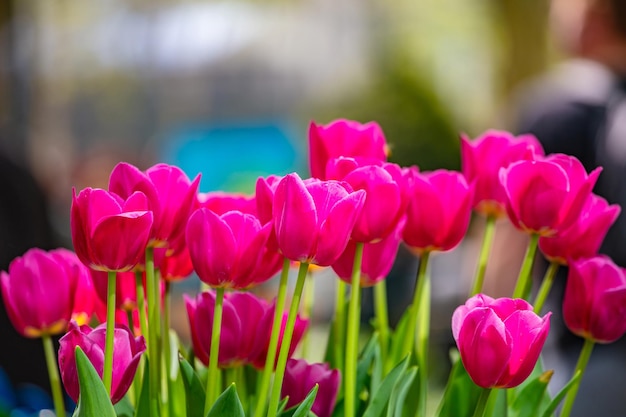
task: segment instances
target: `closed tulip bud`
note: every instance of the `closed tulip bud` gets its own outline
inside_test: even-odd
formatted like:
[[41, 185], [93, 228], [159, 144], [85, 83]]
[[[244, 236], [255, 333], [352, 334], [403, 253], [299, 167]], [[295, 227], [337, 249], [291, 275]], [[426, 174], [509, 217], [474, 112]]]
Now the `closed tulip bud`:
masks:
[[553, 154], [541, 160], [529, 161], [520, 161], [500, 170], [500, 180], [507, 194], [507, 213], [514, 226], [520, 230], [544, 236], [552, 236], [570, 227], [578, 217], [602, 169], [598, 168], [588, 175], [580, 161], [573, 157], [561, 154]]
[[452, 318], [452, 330], [464, 367], [475, 384], [484, 388], [511, 388], [519, 385], [529, 376], [535, 366], [548, 334], [550, 325], [550, 313], [546, 314], [543, 318], [534, 313], [531, 305], [522, 299], [499, 298], [495, 300], [483, 294], [479, 294], [467, 300], [465, 304], [456, 309]]
[[329, 369], [328, 364], [324, 363], [316, 363], [310, 364], [301, 359], [290, 359], [287, 363], [281, 393], [281, 398], [289, 396], [286, 407], [288, 409], [302, 402], [317, 383], [318, 389], [311, 411], [318, 417], [330, 417], [334, 410], [341, 377], [339, 370], [335, 369]]
[[332, 122], [327, 125], [319, 125], [311, 122], [309, 129], [309, 157], [311, 176], [322, 180], [326, 179], [326, 168], [329, 161], [339, 157], [365, 157], [383, 161], [387, 160], [388, 149], [383, 132], [379, 125], [374, 122], [363, 124], [353, 121], [340, 119]]
[[611, 343], [623, 336], [626, 331], [626, 271], [614, 264], [612, 260], [605, 256], [596, 256], [589, 259], [583, 259], [572, 262], [569, 267], [569, 272], [563, 302], [563, 318], [568, 328], [575, 334], [598, 343]]
[[426, 251], [446, 251], [452, 249], [458, 245], [464, 236], [468, 228], [471, 215], [472, 192], [462, 174], [458, 172], [443, 170], [421, 173], [414, 170], [410, 175], [412, 184], [410, 198], [406, 216], [406, 221], [402, 235], [403, 241], [413, 250], [419, 253]]
[[[74, 401], [78, 401], [80, 392], [75, 357], [75, 350], [78, 345], [88, 358], [98, 374], [102, 377], [104, 364], [104, 351], [106, 332], [106, 328], [104, 324], [92, 329], [85, 325], [80, 327], [71, 322], [69, 331], [59, 340], [59, 367], [63, 384], [68, 394]], [[117, 324], [114, 331], [114, 346], [112, 384], [110, 397], [113, 404], [119, 402], [127, 392], [132, 382], [142, 354], [146, 348], [145, 342], [142, 336], [134, 338], [127, 327]]]
[[365, 199], [365, 191], [361, 190], [353, 192], [348, 184], [336, 181], [302, 180], [296, 173], [285, 176], [276, 187], [273, 205], [273, 216], [278, 246], [283, 255], [293, 261], [306, 262], [322, 266], [328, 266], [335, 262], [345, 249]]
[[474, 193], [473, 206], [476, 212], [486, 215], [492, 215], [498, 217], [506, 216], [506, 193], [499, 180], [499, 172], [501, 168], [505, 168], [512, 163], [522, 160], [533, 160], [537, 156], [543, 156], [543, 150], [537, 139], [531, 135], [523, 135], [516, 137], [510, 133], [503, 131], [489, 130], [474, 140], [470, 140], [467, 136], [461, 136], [461, 155], [462, 171], [469, 183], [474, 185]]
[[132, 193], [125, 201], [115, 194], [99, 189], [86, 188], [79, 193], [74, 195], [71, 208], [71, 224], [72, 240], [76, 253], [81, 261], [93, 269], [108, 271], [128, 271], [137, 265], [144, 254], [150, 235], [154, 215], [148, 209], [148, 204], [145, 195], [139, 192]]

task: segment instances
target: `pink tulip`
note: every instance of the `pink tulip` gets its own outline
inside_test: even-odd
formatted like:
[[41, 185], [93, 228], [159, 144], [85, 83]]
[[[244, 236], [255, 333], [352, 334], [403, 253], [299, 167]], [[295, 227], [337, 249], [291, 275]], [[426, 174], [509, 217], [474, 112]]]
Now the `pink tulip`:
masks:
[[[400, 234], [403, 224], [400, 224], [396, 231], [386, 237], [381, 241], [374, 243], [368, 243], [364, 244], [361, 270], [361, 287], [367, 287], [372, 286], [385, 279], [392, 267], [396, 257], [401, 240]], [[339, 278], [351, 285], [351, 281], [354, 259], [356, 246], [356, 242], [352, 240], [348, 244], [347, 248], [336, 262], [332, 264], [332, 268]]]
[[402, 237], [405, 243], [413, 250], [419, 253], [426, 251], [447, 251], [457, 246], [464, 236], [468, 227], [471, 214], [472, 192], [463, 175], [457, 172], [441, 170], [431, 172], [419, 173], [413, 170], [411, 193]]
[[330, 417], [335, 407], [341, 376], [339, 370], [335, 369], [329, 369], [328, 364], [324, 363], [316, 363], [310, 364], [302, 359], [290, 359], [287, 363], [281, 393], [281, 397], [289, 397], [286, 405], [286, 409], [291, 408], [301, 403], [317, 383], [318, 385], [318, 391], [311, 410], [317, 417]]
[[611, 259], [605, 256], [596, 256], [592, 258], [574, 261], [570, 265], [563, 303], [563, 317], [567, 326], [573, 333], [599, 343], [611, 343], [623, 336], [626, 331], [626, 271], [613, 263]]
[[277, 186], [274, 197], [273, 208], [273, 217], [278, 246], [286, 258], [295, 261], [306, 262], [322, 266], [328, 266], [335, 262], [345, 249], [365, 199], [365, 191], [361, 190], [353, 192], [349, 185], [335, 181], [308, 180], [304, 182], [294, 173], [284, 177]]
[[452, 331], [464, 366], [474, 383], [483, 388], [510, 388], [521, 384], [531, 373], [537, 361], [548, 334], [550, 325], [550, 312], [541, 319], [533, 310], [531, 305], [522, 299], [499, 298], [495, 300], [483, 294], [477, 294], [466, 301], [465, 305], [458, 307], [452, 316]]
[[[253, 363], [260, 360], [261, 355], [264, 364], [270, 337], [274, 310], [266, 301], [257, 297], [250, 293], [236, 293], [226, 293], [224, 299], [218, 363], [221, 368]], [[215, 300], [215, 295], [214, 291], [202, 292], [194, 299], [185, 296], [185, 302], [188, 314], [194, 350], [196, 355], [205, 365], [209, 363], [209, 357]], [[294, 338], [292, 345], [294, 350], [299, 338]]]
[[193, 272], [193, 266], [189, 252], [186, 246], [182, 247], [184, 248], [169, 256], [165, 255], [167, 251], [159, 248], [155, 249], [155, 264], [158, 268], [161, 276], [164, 280], [170, 282], [182, 280], [189, 277]]
[[148, 205], [154, 214], [154, 222], [150, 237], [152, 246], [166, 247], [184, 236], [186, 224], [193, 208], [200, 179], [199, 175], [191, 182], [185, 173], [178, 167], [165, 164], [158, 164], [151, 167], [145, 173], [129, 163], [119, 163], [112, 171], [109, 182], [109, 190], [125, 198], [137, 191], [143, 192], [148, 200]]
[[341, 119], [332, 122], [327, 125], [318, 125], [311, 121], [309, 129], [310, 168], [312, 177], [324, 180], [328, 179], [325, 174], [328, 161], [342, 156], [347, 157], [363, 157], [374, 158], [381, 161], [386, 161], [388, 150], [385, 138], [381, 128], [375, 121], [364, 124], [348, 120]]
[[[73, 314], [90, 316], [89, 305], [78, 305], [74, 295], [77, 287], [83, 288], [86, 284], [80, 282], [87, 279], [83, 267], [76, 257], [70, 258], [71, 252], [58, 250], [47, 252], [36, 248], [28, 250], [22, 257], [15, 258], [10, 264], [8, 273], [1, 271], [0, 276], [4, 303], [9, 318], [14, 327], [21, 335], [31, 338], [60, 334], [64, 332]], [[93, 295], [90, 299], [85, 301], [93, 302]]]
[[396, 227], [398, 223], [405, 213], [409, 197], [408, 183], [401, 168], [395, 164], [372, 161], [363, 165], [353, 158], [339, 158], [329, 162], [329, 168], [326, 173], [330, 178], [347, 182], [355, 190], [365, 190], [366, 198], [362, 209], [358, 217], [351, 236], [354, 241], [365, 243], [378, 241], [389, 235]]
[[591, 257], [596, 255], [608, 230], [617, 218], [621, 210], [618, 205], [610, 205], [602, 198], [594, 194], [590, 194], [579, 216], [571, 226], [553, 237], [540, 237], [539, 242], [539, 248], [548, 260], [565, 265], [571, 260]]
[[571, 156], [560, 154], [553, 154], [541, 160], [529, 161], [520, 161], [500, 170], [500, 180], [507, 194], [507, 211], [509, 218], [515, 227], [526, 232], [535, 233], [541, 236], [551, 236], [566, 229], [577, 220], [602, 168], [598, 168], [588, 175], [580, 161]]
[[73, 196], [71, 211], [71, 228], [73, 245], [80, 260], [93, 269], [109, 271], [127, 271], [135, 267], [143, 256], [149, 238], [153, 220], [153, 214], [148, 210], [146, 196], [139, 192], [133, 193], [124, 200], [116, 195], [101, 189], [86, 188], [77, 195]]
[[220, 192], [214, 192], [198, 194], [198, 202], [199, 208], [207, 208], [219, 215], [234, 210], [249, 214], [255, 215], [257, 214], [255, 197], [242, 194], [236, 194], [223, 192], [219, 191]]
[[235, 288], [242, 289], [269, 279], [272, 275], [262, 277], [257, 275], [256, 269], [271, 231], [272, 223], [262, 225], [255, 216], [237, 211], [230, 211], [220, 216], [205, 207], [194, 212], [188, 222], [186, 239], [191, 259], [195, 270], [202, 281], [213, 287]]
[[[131, 271], [126, 272], [120, 272], [116, 273], [116, 309], [120, 309], [126, 311], [131, 311], [137, 308], [137, 298], [135, 273]], [[91, 278], [97, 295], [100, 301], [106, 306], [108, 295], [108, 272], [91, 270]]]
[[533, 160], [537, 156], [543, 156], [543, 150], [537, 139], [531, 135], [523, 135], [516, 137], [509, 133], [504, 131], [489, 130], [474, 140], [470, 140], [465, 134], [461, 138], [461, 154], [462, 170], [469, 184], [473, 183], [475, 191], [473, 202], [473, 207], [478, 213], [500, 217], [506, 215], [506, 193], [499, 180], [499, 169], [508, 167], [511, 163], [523, 160]]
[[[102, 379], [104, 363], [104, 351], [106, 328], [104, 324], [92, 329], [88, 326], [78, 326], [72, 322], [69, 331], [59, 341], [60, 346], [58, 355], [59, 367], [63, 384], [68, 394], [74, 401], [78, 401], [80, 392], [75, 359], [75, 346], [80, 346]], [[128, 327], [116, 325], [114, 332], [114, 341], [115, 347], [113, 359], [113, 369], [111, 395], [112, 404], [119, 402], [128, 390], [132, 382], [142, 354], [146, 348], [145, 342], [142, 335], [134, 339]]]

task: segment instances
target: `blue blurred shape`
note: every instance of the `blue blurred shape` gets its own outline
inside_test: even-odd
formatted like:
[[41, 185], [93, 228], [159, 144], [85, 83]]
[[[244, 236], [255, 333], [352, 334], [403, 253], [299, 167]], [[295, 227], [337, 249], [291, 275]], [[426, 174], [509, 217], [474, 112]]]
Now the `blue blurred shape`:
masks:
[[20, 408], [25, 411], [36, 412], [45, 409], [53, 409], [53, 404], [51, 396], [42, 388], [33, 384], [22, 384], [17, 389], [17, 393], [18, 403], [24, 407]]
[[247, 123], [204, 125], [187, 125], [172, 131], [166, 138], [161, 160], [180, 167], [192, 178], [202, 172], [201, 192], [220, 190], [253, 194], [256, 180], [260, 176], [266, 176], [271, 174], [282, 175], [302, 169], [302, 153], [284, 123], [270, 121], [259, 123]]
[[0, 412], [12, 410], [16, 405], [16, 395], [10, 380], [9, 380], [8, 376], [4, 370], [0, 367]]

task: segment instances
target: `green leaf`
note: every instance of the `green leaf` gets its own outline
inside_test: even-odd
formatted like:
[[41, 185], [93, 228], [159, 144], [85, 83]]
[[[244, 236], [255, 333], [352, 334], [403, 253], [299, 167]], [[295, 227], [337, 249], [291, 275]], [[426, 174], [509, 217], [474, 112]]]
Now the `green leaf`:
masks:
[[547, 394], [546, 393], [548, 384], [554, 372], [552, 371], [547, 371], [529, 381], [517, 394], [514, 400], [510, 403], [509, 410], [509, 415], [513, 417], [533, 417], [537, 416]]
[[[377, 333], [374, 333], [365, 346], [359, 358], [357, 365], [357, 370], [356, 389], [357, 395], [364, 390], [370, 376], [370, 371], [377, 357], [380, 363], [380, 348], [378, 344], [378, 337]], [[378, 381], [380, 381], [380, 376], [378, 376]]]
[[[406, 356], [406, 352], [402, 352], [410, 315], [412, 314], [412, 307], [408, 307], [401, 317], [396, 328], [395, 332], [391, 335], [391, 339], [389, 353], [387, 360], [387, 365], [393, 365], [398, 363]], [[387, 369], [391, 368], [389, 366], [385, 368]]]
[[405, 371], [407, 367], [410, 357], [408, 354], [407, 357], [393, 369], [389, 373], [384, 379], [376, 392], [374, 392], [367, 407], [362, 417], [380, 417], [387, 407], [389, 402], [391, 393], [396, 383]]
[[577, 382], [581, 377], [581, 373], [579, 370], [572, 378], [559, 392], [550, 403], [547, 408], [543, 411], [542, 417], [551, 417], [560, 403], [569, 391]]
[[75, 354], [80, 390], [79, 400], [75, 411], [72, 417], [91, 417], [95, 416], [104, 417], [116, 417], [115, 411], [102, 381], [91, 363], [81, 348], [78, 345], [75, 350]]
[[508, 398], [507, 393], [511, 390], [499, 389], [493, 389], [489, 397], [486, 405], [485, 410], [484, 416], [499, 417], [505, 417], [509, 416], [508, 409]]
[[[417, 374], [417, 367], [413, 366], [408, 369], [397, 382], [392, 390], [387, 413], [387, 417], [402, 417], [405, 409], [404, 404], [405, 406], [406, 397]], [[415, 415], [413, 411], [412, 415]]]
[[114, 409], [116, 413], [117, 417], [134, 417], [134, 408], [129, 399], [128, 396], [124, 396], [118, 403], [114, 405]]
[[320, 385], [316, 384], [313, 389], [309, 392], [303, 401], [298, 405], [291, 408], [279, 415], [282, 417], [305, 417], [309, 415], [318, 391], [319, 386]]
[[245, 417], [244, 411], [236, 390], [235, 384], [231, 384], [217, 399], [207, 415], [207, 417]]
[[144, 355], [142, 359], [143, 363], [144, 371], [142, 381], [142, 386], [140, 394], [135, 411], [135, 417], [151, 417], [150, 410], [149, 370], [149, 363], [148, 357]]
[[187, 417], [204, 417], [203, 413], [206, 396], [205, 390], [200, 380], [190, 364], [183, 358], [179, 359], [180, 370], [186, 393], [186, 405]]
[[438, 417], [472, 417], [483, 388], [476, 386], [467, 373], [461, 361], [458, 357], [452, 368], [444, 393], [440, 407], [438, 414], [437, 412]]

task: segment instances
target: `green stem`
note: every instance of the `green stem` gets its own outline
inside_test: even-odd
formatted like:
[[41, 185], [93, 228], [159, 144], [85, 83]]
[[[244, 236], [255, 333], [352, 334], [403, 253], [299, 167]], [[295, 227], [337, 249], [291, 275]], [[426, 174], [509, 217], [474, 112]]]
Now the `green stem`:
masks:
[[580, 384], [592, 352], [595, 342], [590, 339], [585, 339], [574, 373], [575, 376], [580, 371], [580, 377], [570, 389], [567, 394], [564, 403], [563, 408], [559, 417], [569, 417], [570, 414], [575, 401]]
[[128, 323], [128, 327], [133, 337], [136, 337], [135, 332], [133, 316], [133, 310], [125, 310], [127, 318]]
[[488, 388], [484, 388], [482, 391], [480, 396], [476, 407], [474, 412], [473, 417], [483, 417], [485, 410], [486, 405], [488, 401], [491, 391], [492, 390]]
[[49, 335], [43, 335], [42, 339], [43, 341], [44, 353], [48, 370], [49, 377], [52, 393], [54, 406], [56, 415], [60, 417], [65, 417], [65, 409], [61, 385], [54, 347], [52, 339]]
[[[313, 306], [314, 296], [314, 282], [313, 277], [310, 271], [309, 271], [306, 279], [303, 297], [303, 303], [301, 315], [301, 318], [306, 319], [310, 319]], [[308, 325], [301, 339], [300, 346], [300, 357], [307, 358], [308, 348], [310, 341], [310, 336], [309, 338], [310, 330]]]
[[358, 350], [358, 343], [360, 320], [360, 294], [361, 290], [360, 285], [360, 273], [362, 262], [364, 244], [360, 242], [356, 243], [351, 282], [351, 292], [348, 315], [345, 366], [345, 411], [344, 415], [347, 417], [352, 417], [356, 416], [356, 377]]
[[515, 289], [513, 294], [513, 298], [519, 298], [528, 299], [532, 286], [531, 274], [535, 256], [538, 245], [539, 235], [533, 232], [530, 236], [530, 240], [527, 249], [525, 257], [520, 271]]
[[486, 269], [487, 264], [495, 233], [496, 216], [492, 215], [489, 215], [486, 220], [485, 229], [480, 254], [473, 285], [470, 293], [470, 297], [479, 293], [482, 292]]
[[386, 281], [384, 280], [377, 283], [374, 287], [374, 300], [376, 316], [376, 321], [380, 337], [381, 357], [385, 373], [390, 370], [387, 367], [387, 352], [389, 337], [388, 307], [387, 300]]
[[150, 246], [146, 248], [145, 257], [146, 288], [147, 292], [148, 316], [147, 324], [148, 330], [149, 387], [150, 399], [152, 413], [160, 416], [160, 363], [158, 341], [158, 328], [160, 325], [160, 320], [158, 316], [159, 306], [159, 299], [157, 289], [157, 285], [154, 268], [154, 248]]
[[308, 271], [309, 263], [300, 263], [296, 285], [292, 299], [287, 322], [284, 333], [283, 340], [281, 345], [275, 373], [274, 383], [272, 387], [267, 417], [275, 417], [277, 413], [283, 379], [294, 329], [305, 279]]
[[552, 261], [547, 270], [541, 285], [534, 303], [533, 302], [535, 314], [540, 314], [544, 304], [551, 289], [555, 277], [560, 265], [559, 263]]
[[108, 394], [111, 395], [112, 376], [113, 366], [115, 319], [116, 297], [116, 271], [108, 271], [108, 276], [107, 311], [106, 331], [105, 346], [105, 352], [103, 374], [103, 382]]
[[403, 341], [402, 358], [412, 352], [416, 339], [415, 334], [418, 316], [420, 313], [420, 301], [424, 298], [423, 294], [425, 290], [426, 282], [426, 272], [430, 253], [427, 251], [422, 254], [419, 264], [416, 280], [416, 287], [412, 305], [409, 307], [411, 311], [409, 317], [409, 322], [407, 328], [407, 334]]
[[[417, 347], [417, 351], [418, 373], [420, 381], [420, 400], [419, 404], [420, 416], [426, 416], [426, 411], [428, 392], [428, 365], [429, 345], [430, 323], [431, 297], [431, 285], [430, 278], [425, 269], [424, 276], [419, 279], [423, 282], [423, 286], [417, 306], [418, 306]], [[421, 262], [424, 262], [424, 257]]]
[[135, 274], [136, 289], [137, 307], [139, 314], [139, 319], [141, 332], [145, 339], [145, 340], [149, 340], [149, 336], [147, 320], [145, 307], [144, 288], [141, 271], [136, 271]]
[[335, 314], [334, 323], [334, 357], [337, 368], [343, 376], [344, 370], [344, 356], [346, 315], [345, 307], [346, 299], [346, 284], [342, 279], [337, 279]]
[[169, 281], [165, 281], [164, 288], [164, 302], [161, 333], [162, 335], [162, 344], [165, 368], [165, 383], [163, 386], [165, 389], [162, 400], [164, 404], [168, 404], [169, 415], [173, 417], [173, 405], [174, 401], [170, 399], [173, 384], [171, 374], [172, 361], [171, 354], [171, 345], [169, 333], [171, 318], [171, 284]]
[[207, 382], [206, 386], [207, 392], [204, 413], [206, 415], [217, 398], [218, 391], [219, 391], [217, 382], [218, 378], [218, 365], [219, 349], [223, 308], [224, 288], [217, 288], [214, 310], [214, 316], [212, 328]]
[[271, 376], [274, 366], [276, 358], [276, 354], [282, 321], [285, 301], [287, 290], [290, 265], [290, 259], [284, 258], [283, 266], [280, 278], [278, 293], [276, 301], [272, 329], [265, 365], [262, 374], [261, 381], [259, 385], [258, 396], [254, 416], [261, 416], [266, 405], [269, 389]]

